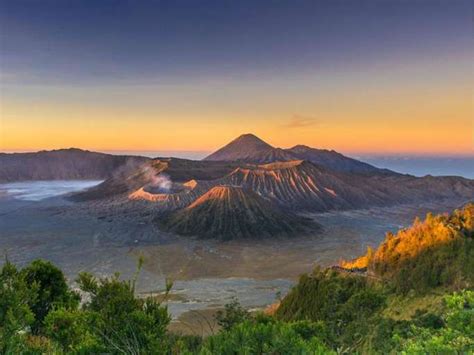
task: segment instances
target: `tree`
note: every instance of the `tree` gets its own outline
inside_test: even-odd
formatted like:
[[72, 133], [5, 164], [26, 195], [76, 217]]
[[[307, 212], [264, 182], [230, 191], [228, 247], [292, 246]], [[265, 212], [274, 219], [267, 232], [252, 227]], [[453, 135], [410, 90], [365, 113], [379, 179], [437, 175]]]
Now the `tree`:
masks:
[[44, 321], [45, 333], [49, 338], [58, 344], [65, 353], [98, 353], [105, 352], [106, 348], [101, 346], [99, 338], [94, 333], [91, 328], [89, 314], [83, 310], [59, 308], [49, 312]]
[[35, 320], [34, 314], [30, 308], [29, 303], [37, 299], [37, 288], [28, 284], [14, 265], [7, 260], [0, 271], [0, 353], [8, 353], [10, 349], [16, 345], [28, 330]]
[[[170, 319], [166, 307], [161, 305], [155, 298], [149, 297], [142, 299], [135, 297], [135, 281], [121, 281], [118, 274], [111, 278], [96, 279], [90, 273], [81, 273], [77, 281], [82, 291], [88, 294], [90, 301], [84, 305], [84, 309], [87, 313], [89, 327], [100, 343], [109, 352], [142, 353], [165, 353], [169, 347], [167, 335], [167, 329]], [[171, 288], [173, 284], [167, 283], [167, 293]]]
[[235, 325], [241, 323], [246, 320], [250, 318], [250, 314], [247, 310], [243, 309], [237, 299], [233, 298], [232, 301], [224, 306], [224, 310], [219, 310], [216, 314], [215, 318], [216, 318], [218, 324], [225, 330], [229, 330]]
[[32, 325], [32, 330], [34, 334], [38, 334], [42, 327], [42, 323], [49, 311], [56, 307], [62, 307], [74, 309], [78, 306], [80, 298], [78, 294], [70, 290], [65, 279], [64, 275], [61, 270], [48, 261], [42, 260], [35, 260], [25, 268], [21, 272], [24, 279], [29, 285], [34, 286], [37, 290], [37, 297], [30, 300], [29, 305], [35, 316], [35, 319]]

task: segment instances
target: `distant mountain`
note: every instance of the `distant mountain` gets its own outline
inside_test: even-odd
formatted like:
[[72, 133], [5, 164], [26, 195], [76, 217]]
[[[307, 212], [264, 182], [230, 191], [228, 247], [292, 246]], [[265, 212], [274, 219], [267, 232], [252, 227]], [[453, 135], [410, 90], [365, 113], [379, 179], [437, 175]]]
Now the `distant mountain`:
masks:
[[333, 151], [312, 148], [302, 145], [298, 145], [292, 148], [286, 149], [277, 148], [273, 147], [259, 138], [252, 134], [244, 134], [234, 140], [222, 148], [203, 159], [205, 160], [220, 161], [236, 161], [250, 163], [270, 163], [279, 161], [306, 160], [331, 170], [341, 172], [346, 172], [370, 174], [396, 174], [390, 170], [377, 168], [371, 165], [345, 156], [337, 152]]
[[122, 156], [99, 153], [74, 148], [49, 151], [43, 151], [32, 153], [0, 153], [0, 182], [26, 181], [29, 180], [50, 180], [95, 179], [99, 180], [108, 178], [119, 169], [126, 170], [134, 170], [141, 164], [149, 160], [149, 158], [134, 156]]
[[309, 161], [313, 163], [335, 171], [349, 172], [371, 174], [385, 173], [388, 174], [394, 174], [394, 172], [387, 169], [383, 169], [377, 168], [367, 163], [351, 158], [345, 156], [333, 150], [318, 149], [309, 147], [304, 145], [297, 145], [284, 151], [299, 159]]
[[269, 162], [294, 160], [296, 158], [282, 149], [273, 147], [254, 135], [252, 134], [245, 134], [240, 136], [225, 146], [205, 158], [206, 161], [235, 161], [251, 163], [265, 163]]
[[163, 218], [159, 218], [159, 223], [166, 229], [178, 234], [225, 240], [251, 238], [263, 238], [283, 236], [290, 236], [303, 233], [310, 226], [316, 227], [316, 224], [308, 219], [289, 213], [283, 213], [279, 208], [252, 191], [234, 186], [215, 186], [187, 207]]

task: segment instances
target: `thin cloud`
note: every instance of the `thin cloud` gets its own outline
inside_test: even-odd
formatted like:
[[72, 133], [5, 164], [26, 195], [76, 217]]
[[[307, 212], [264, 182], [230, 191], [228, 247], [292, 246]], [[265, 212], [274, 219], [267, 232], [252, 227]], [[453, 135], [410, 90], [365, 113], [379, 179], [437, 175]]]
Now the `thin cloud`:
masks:
[[295, 114], [290, 119], [287, 123], [283, 125], [286, 128], [301, 128], [315, 125], [319, 122], [313, 117], [299, 115]]

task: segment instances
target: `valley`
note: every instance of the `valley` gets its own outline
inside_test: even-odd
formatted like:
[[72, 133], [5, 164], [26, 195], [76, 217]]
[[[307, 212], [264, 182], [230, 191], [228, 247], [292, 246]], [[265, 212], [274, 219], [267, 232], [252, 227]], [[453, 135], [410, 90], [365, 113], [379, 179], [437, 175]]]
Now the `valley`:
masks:
[[143, 294], [163, 288], [166, 277], [174, 280], [173, 293], [181, 297], [169, 301], [169, 309], [175, 319], [192, 310], [205, 310], [223, 306], [233, 297], [237, 297], [244, 306], [250, 308], [262, 308], [275, 301], [277, 293], [286, 294], [300, 274], [307, 272], [317, 265], [330, 266], [342, 259], [350, 259], [364, 253], [367, 245], [376, 246], [382, 240], [386, 231], [395, 231], [410, 224], [416, 216], [429, 212], [445, 212], [457, 207], [462, 201], [445, 201], [441, 203], [428, 203], [418, 206], [408, 205], [353, 211], [336, 211], [324, 213], [305, 213], [305, 217], [317, 221], [323, 228], [316, 232], [291, 238], [236, 240], [224, 242], [213, 240], [182, 237], [161, 231], [156, 225], [150, 222], [150, 216], [139, 212], [125, 215], [124, 210], [112, 209], [105, 203], [74, 203], [62, 197], [57, 197], [35, 202], [4, 198], [0, 198], [0, 250], [13, 262], [19, 265], [25, 265], [37, 258], [49, 260], [61, 267], [72, 284], [79, 271], [88, 271], [100, 276], [109, 276], [119, 271], [124, 279], [133, 277], [139, 256], [143, 256], [145, 261], [138, 283], [138, 291]]

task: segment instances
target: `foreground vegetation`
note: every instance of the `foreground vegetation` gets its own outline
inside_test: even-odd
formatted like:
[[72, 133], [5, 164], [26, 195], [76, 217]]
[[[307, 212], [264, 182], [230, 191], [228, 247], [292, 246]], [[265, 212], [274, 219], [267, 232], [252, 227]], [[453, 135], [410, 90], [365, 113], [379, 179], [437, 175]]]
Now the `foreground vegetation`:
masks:
[[[216, 334], [205, 338], [172, 334], [167, 330], [170, 319], [166, 306], [155, 297], [137, 298], [135, 294], [135, 280], [127, 281], [121, 280], [118, 275], [110, 278], [98, 279], [87, 273], [80, 274], [77, 279], [78, 290], [72, 290], [67, 284], [63, 273], [48, 261], [36, 260], [21, 270], [7, 260], [0, 271], [0, 354], [88, 354], [92, 353], [129, 354], [320, 354], [343, 353], [474, 353], [474, 307], [473, 274], [474, 204], [448, 216], [428, 216], [424, 222], [416, 221], [414, 226], [394, 236], [390, 234], [380, 248], [353, 262], [343, 263], [344, 269], [316, 269], [310, 274], [302, 276], [299, 282], [283, 300], [274, 315], [250, 314], [234, 301], [216, 315], [221, 330]], [[170, 291], [172, 284], [167, 282], [165, 293]]]
[[343, 262], [342, 266], [346, 268], [366, 269], [369, 274], [381, 278], [390, 283], [396, 288], [397, 292], [405, 293], [411, 290], [424, 292], [443, 285], [459, 288], [470, 287], [474, 282], [474, 204], [469, 204], [462, 209], [454, 211], [451, 215], [436, 215], [428, 214], [424, 222], [417, 219], [411, 227], [401, 231], [395, 235], [388, 233], [384, 242], [374, 252], [369, 248], [367, 254], [351, 262]]
[[[91, 353], [132, 354], [182, 354], [285, 353], [329, 353], [330, 349], [324, 345], [322, 327], [309, 321], [283, 322], [264, 315], [252, 317], [236, 303], [229, 304], [218, 316], [221, 332], [204, 340], [199, 337], [174, 335], [166, 332], [170, 319], [167, 308], [152, 297], [142, 299], [135, 297], [135, 281], [121, 281], [117, 275], [108, 279], [97, 279], [87, 273], [80, 274], [77, 280], [83, 302], [79, 304], [79, 293], [69, 289], [61, 271], [48, 261], [36, 260], [21, 271], [7, 261], [0, 272], [0, 354], [41, 354], [45, 353], [60, 354], [66, 353], [87, 354]], [[166, 292], [172, 289], [169, 282]]]
[[353, 261], [340, 263], [342, 267], [323, 270], [317, 268], [313, 273], [302, 276], [299, 282], [285, 298], [276, 312], [277, 320], [292, 321], [301, 319], [324, 322], [328, 331], [327, 342], [331, 347], [340, 351], [370, 353], [397, 351], [418, 352], [474, 352], [474, 305], [472, 301], [474, 277], [474, 204], [468, 204], [462, 209], [455, 211], [450, 215], [427, 216], [423, 222], [417, 219], [411, 227], [400, 231], [395, 235], [389, 234], [377, 250], [368, 250], [367, 254]]

